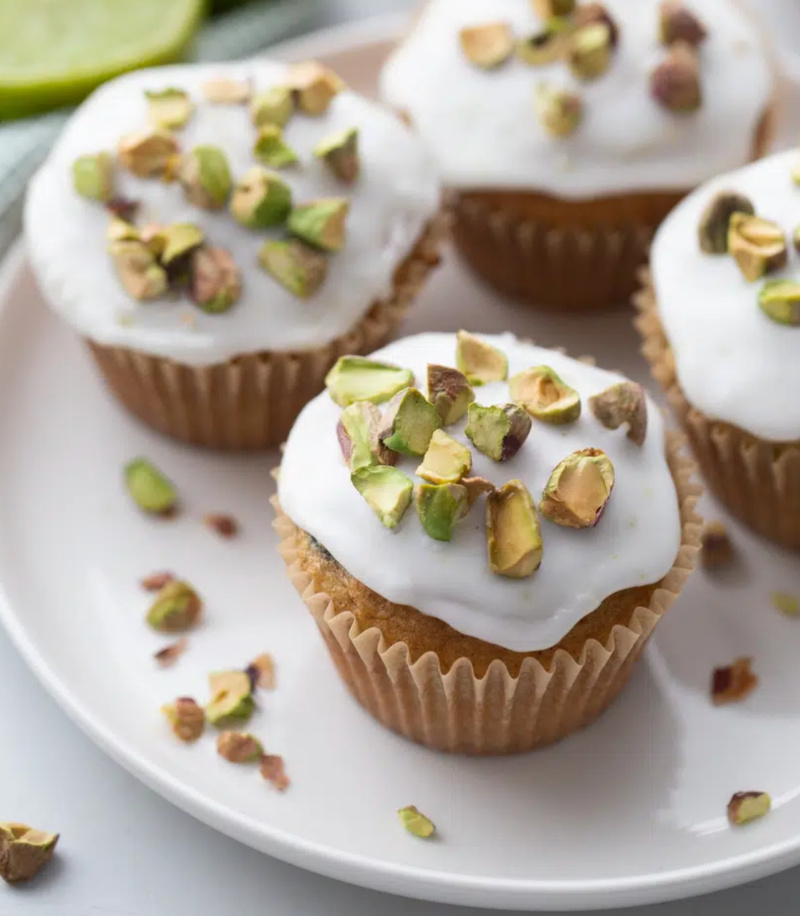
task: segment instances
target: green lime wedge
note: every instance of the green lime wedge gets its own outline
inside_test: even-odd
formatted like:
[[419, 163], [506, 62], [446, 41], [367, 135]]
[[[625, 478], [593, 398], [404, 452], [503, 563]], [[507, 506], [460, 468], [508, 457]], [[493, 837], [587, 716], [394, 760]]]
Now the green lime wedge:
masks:
[[173, 62], [183, 57], [205, 12], [205, 0], [0, 0], [0, 119], [19, 117], [80, 101], [99, 84], [127, 70]]

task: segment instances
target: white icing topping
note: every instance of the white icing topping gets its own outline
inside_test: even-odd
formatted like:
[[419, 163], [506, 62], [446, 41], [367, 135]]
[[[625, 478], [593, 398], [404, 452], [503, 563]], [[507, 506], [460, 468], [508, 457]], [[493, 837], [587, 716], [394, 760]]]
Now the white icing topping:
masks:
[[[796, 151], [770, 157], [733, 173], [719, 177], [693, 192], [671, 213], [658, 232], [652, 250], [652, 271], [661, 320], [674, 353], [678, 380], [689, 402], [709, 417], [728, 422], [763, 439], [779, 442], [800, 440], [800, 328], [778, 324], [766, 316], [758, 306], [758, 295], [764, 281], [747, 282], [731, 256], [703, 254], [696, 235], [702, 212], [715, 193], [732, 188], [750, 198], [758, 214], [779, 224], [790, 237], [800, 220], [800, 190], [790, 180], [790, 170], [799, 155]], [[800, 282], [800, 257], [794, 251], [789, 238], [789, 262], [785, 269], [770, 275], [769, 279], [785, 277]]]
[[[486, 72], [470, 64], [459, 49], [458, 32], [463, 27], [500, 20], [509, 22], [520, 36], [530, 35], [541, 25], [529, 0], [430, 0], [414, 29], [387, 64], [382, 79], [383, 96], [394, 108], [405, 110], [438, 159], [445, 184], [462, 189], [499, 188], [535, 189], [568, 198], [650, 189], [689, 189], [719, 172], [739, 166], [750, 159], [757, 124], [772, 94], [769, 66], [752, 25], [730, 0], [691, 0], [690, 6], [707, 26], [709, 35], [700, 52], [704, 104], [697, 113], [673, 114], [654, 103], [649, 94], [649, 73], [665, 55], [657, 39], [657, 0], [603, 0], [620, 28], [620, 40], [609, 71], [596, 81], [579, 83], [562, 62], [534, 68], [513, 59], [495, 71]], [[550, 137], [534, 113], [534, 87], [542, 80], [580, 92], [586, 108], [582, 125], [569, 138]]]
[[[256, 265], [257, 249], [266, 238], [280, 236], [280, 230], [252, 231], [239, 226], [226, 210], [211, 212], [191, 206], [179, 185], [138, 178], [120, 169], [117, 174], [118, 193], [144, 202], [136, 222], [195, 222], [203, 227], [210, 243], [231, 250], [243, 273], [243, 298], [226, 314], [209, 316], [185, 300], [138, 303], [123, 290], [106, 251], [107, 214], [101, 205], [78, 197], [72, 186], [72, 162], [80, 155], [105, 149], [114, 151], [121, 136], [146, 126], [145, 89], [182, 88], [190, 91], [197, 107], [192, 119], [177, 135], [183, 151], [203, 142], [218, 146], [226, 153], [234, 179], [256, 163], [252, 151], [256, 133], [246, 106], [204, 103], [199, 88], [212, 77], [252, 78], [257, 89], [271, 88], [285, 79], [286, 65], [260, 61], [233, 65], [176, 66], [142, 71], [116, 79], [98, 90], [74, 115], [49, 157], [30, 184], [25, 215], [28, 247], [38, 278], [53, 308], [82, 334], [102, 344], [125, 346], [193, 365], [214, 364], [248, 351], [312, 349], [348, 331], [361, 319], [374, 300], [390, 292], [394, 269], [412, 248], [426, 222], [438, 209], [439, 188], [435, 170], [421, 144], [399, 120], [373, 103], [349, 91], [339, 94], [323, 117], [294, 116], [285, 129], [286, 141], [299, 153], [302, 165], [280, 171], [299, 202], [327, 196], [347, 196], [351, 202], [345, 250], [331, 257], [328, 276], [321, 290], [307, 302], [296, 298]], [[325, 137], [353, 126], [359, 129], [363, 174], [353, 186], [342, 183], [313, 154], [314, 147]]]
[[[500, 465], [478, 452], [464, 435], [465, 420], [446, 430], [472, 448], [474, 473], [498, 485], [520, 477], [537, 501], [553, 467], [574, 451], [589, 447], [603, 448], [615, 466], [616, 483], [604, 515], [595, 529], [573, 530], [542, 520], [544, 551], [541, 567], [531, 578], [512, 580], [491, 574], [486, 557], [485, 507], [482, 499], [458, 525], [452, 542], [437, 542], [425, 535], [412, 505], [396, 530], [385, 529], [352, 485], [337, 442], [336, 426], [340, 410], [325, 392], [305, 407], [290, 435], [280, 471], [279, 495], [283, 509], [296, 524], [316, 538], [351, 574], [384, 597], [441, 619], [461, 632], [518, 651], [541, 650], [557, 643], [575, 624], [615, 591], [660, 580], [672, 566], [681, 541], [677, 496], [666, 461], [663, 419], [650, 401], [648, 434], [642, 449], [629, 442], [623, 429], [608, 431], [593, 416], [585, 399], [620, 381], [622, 377], [520, 341], [509, 334], [483, 337], [508, 355], [511, 375], [536, 365], [548, 364], [582, 395], [583, 411], [579, 421], [561, 428], [534, 420], [531, 434], [515, 457]], [[417, 386], [424, 391], [428, 362], [455, 365], [455, 335], [432, 333], [402, 339], [377, 352], [375, 356], [414, 370]], [[506, 403], [509, 399], [508, 384], [498, 382], [475, 388], [478, 403]], [[400, 458], [397, 466], [412, 476], [420, 460]]]

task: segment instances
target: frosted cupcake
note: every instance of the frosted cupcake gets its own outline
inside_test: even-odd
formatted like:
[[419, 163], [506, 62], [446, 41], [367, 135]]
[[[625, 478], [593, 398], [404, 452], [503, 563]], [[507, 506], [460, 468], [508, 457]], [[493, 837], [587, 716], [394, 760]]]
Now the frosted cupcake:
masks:
[[290, 578], [315, 618], [338, 669], [354, 696], [383, 724], [429, 747], [456, 752], [498, 754], [531, 749], [557, 740], [594, 720], [618, 695], [655, 626], [679, 592], [694, 563], [697, 546], [696, 488], [688, 481], [690, 468], [665, 433], [661, 416], [639, 386], [613, 374], [506, 335], [478, 337], [462, 332], [404, 338], [366, 359], [344, 357], [328, 375], [328, 390], [305, 407], [290, 435], [280, 471], [276, 523]]
[[643, 0], [577, 4], [572, 0], [430, 0], [419, 19], [386, 66], [381, 84], [386, 102], [405, 113], [436, 156], [444, 182], [453, 192], [456, 243], [465, 260], [494, 288], [536, 304], [568, 310], [588, 310], [620, 305], [630, 298], [654, 228], [685, 193], [717, 173], [739, 166], [766, 151], [772, 86], [769, 64], [753, 27], [732, 0]]
[[187, 442], [229, 449], [260, 448], [281, 443], [302, 406], [323, 387], [324, 376], [341, 353], [368, 352], [389, 340], [437, 258], [439, 188], [433, 165], [417, 139], [397, 118], [348, 90], [333, 73], [320, 66], [253, 62], [226, 66], [181, 66], [139, 71], [103, 86], [78, 110], [29, 187], [25, 213], [26, 240], [34, 271], [51, 308], [85, 339], [110, 390], [131, 411], [154, 428]]
[[800, 548], [800, 330], [800, 258], [794, 249], [800, 244], [797, 228], [800, 203], [800, 156], [793, 152], [780, 154], [718, 178], [692, 193], [667, 219], [654, 240], [652, 255], [652, 286], [639, 297], [639, 327], [644, 339], [644, 352], [688, 436], [705, 477], [714, 493], [732, 512], [763, 535], [789, 547]]

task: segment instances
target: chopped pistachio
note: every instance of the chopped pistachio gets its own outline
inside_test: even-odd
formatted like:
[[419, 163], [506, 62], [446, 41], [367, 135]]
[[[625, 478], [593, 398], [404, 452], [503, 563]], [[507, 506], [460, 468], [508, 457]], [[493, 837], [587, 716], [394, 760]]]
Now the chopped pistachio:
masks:
[[155, 256], [144, 242], [136, 240], [112, 241], [109, 250], [115, 269], [122, 284], [128, 294], [140, 301], [158, 298], [166, 292], [168, 285], [168, 277], [163, 267], [158, 264]]
[[552, 17], [568, 17], [576, 11], [577, 0], [532, 0], [534, 11], [541, 19], [548, 19]]
[[469, 473], [472, 467], [472, 456], [470, 451], [465, 445], [449, 435], [441, 429], [436, 429], [433, 433], [427, 450], [421, 463], [416, 470], [416, 475], [434, 484], [457, 483], [461, 481], [463, 477]]
[[480, 451], [496, 461], [507, 461], [518, 452], [531, 430], [531, 420], [529, 415], [515, 404], [506, 404], [502, 406], [484, 406], [477, 403], [469, 404], [466, 435]]
[[193, 251], [189, 269], [189, 295], [193, 302], [204, 311], [211, 313], [222, 313], [231, 308], [240, 298], [242, 284], [240, 271], [231, 254], [227, 250], [213, 246], [204, 246]]
[[705, 524], [701, 537], [701, 557], [702, 565], [706, 568], [714, 568], [728, 564], [733, 556], [733, 545], [726, 525], [720, 521], [712, 521]]
[[138, 234], [139, 240], [146, 245], [155, 258], [160, 259], [166, 245], [166, 227], [159, 223], [151, 222], [142, 227]]
[[380, 442], [380, 434], [382, 427], [382, 415], [380, 409], [370, 401], [356, 401], [343, 410], [337, 425], [337, 438], [344, 458], [352, 471], [361, 467], [380, 464], [387, 465], [396, 463], [397, 453], [386, 447]]
[[567, 48], [567, 62], [570, 70], [575, 77], [582, 80], [594, 80], [606, 72], [610, 66], [612, 49], [611, 32], [608, 26], [603, 23], [594, 23], [578, 29], [570, 36]]
[[300, 298], [309, 298], [317, 292], [326, 279], [328, 267], [327, 256], [297, 239], [267, 241], [259, 248], [258, 257], [259, 265], [294, 295]]
[[105, 152], [94, 154], [88, 154], [78, 157], [73, 164], [73, 182], [76, 193], [88, 199], [100, 201], [109, 201], [113, 196], [114, 191], [113, 182], [113, 160], [109, 153]]
[[570, 21], [573, 29], [579, 29], [592, 24], [603, 24], [607, 26], [610, 32], [611, 45], [612, 49], [617, 46], [619, 35], [618, 26], [604, 5], [598, 2], [582, 3], [576, 10]]
[[155, 598], [146, 615], [146, 620], [150, 627], [158, 631], [171, 633], [182, 632], [192, 628], [199, 620], [202, 614], [203, 603], [197, 592], [188, 583], [178, 580], [172, 580], [163, 586]]
[[395, 467], [384, 465], [362, 467], [351, 473], [351, 481], [384, 526], [391, 529], [397, 526], [411, 503], [413, 491], [413, 483], [409, 477]]
[[222, 731], [217, 738], [217, 750], [219, 755], [229, 762], [240, 764], [250, 763], [258, 761], [264, 752], [260, 741], [250, 733], [229, 731]]
[[162, 264], [166, 266], [190, 253], [204, 243], [205, 239], [203, 230], [198, 225], [187, 223], [176, 223], [165, 227], [163, 231], [164, 245], [159, 258]]
[[166, 704], [161, 707], [161, 711], [167, 718], [175, 735], [183, 742], [190, 743], [197, 741], [202, 735], [205, 729], [205, 713], [195, 700], [189, 697], [181, 697], [171, 704]]
[[541, 564], [543, 549], [540, 521], [531, 494], [520, 480], [512, 480], [488, 494], [486, 507], [487, 517], [486, 525], [488, 557], [491, 570], [494, 574], [512, 578], [524, 578], [533, 574]]
[[549, 64], [561, 58], [566, 52], [569, 34], [569, 29], [566, 20], [555, 18], [548, 19], [541, 29], [516, 43], [516, 55], [524, 63], [531, 66], [540, 66]]
[[270, 782], [276, 790], [282, 792], [289, 788], [291, 782], [285, 771], [285, 765], [282, 757], [278, 755], [265, 755], [260, 758], [260, 774], [266, 781]]
[[581, 401], [578, 392], [566, 384], [554, 370], [547, 366], [537, 366], [517, 374], [509, 381], [509, 390], [512, 400], [535, 418], [554, 425], [565, 425], [577, 420], [581, 412]]
[[692, 46], [699, 46], [707, 38], [707, 30], [697, 16], [689, 10], [681, 0], [662, 0], [659, 9], [659, 38], [662, 44], [669, 45], [681, 40]]
[[281, 168], [295, 164], [299, 161], [297, 154], [284, 140], [282, 128], [275, 124], [266, 124], [259, 129], [253, 150], [255, 157], [271, 168]]
[[189, 201], [196, 206], [206, 209], [219, 209], [224, 207], [231, 191], [232, 181], [229, 167], [225, 154], [218, 147], [207, 145], [198, 145], [182, 157], [177, 173], [177, 177]]
[[0, 878], [10, 884], [31, 880], [48, 862], [52, 856], [59, 838], [59, 834], [48, 833], [21, 823], [9, 822], [0, 822]]
[[733, 702], [739, 702], [746, 698], [758, 685], [758, 678], [752, 670], [751, 665], [751, 659], [747, 657], [739, 657], [730, 665], [714, 669], [712, 674], [711, 691], [712, 702], [716, 705], [721, 705]]
[[114, 217], [109, 223], [107, 231], [107, 237], [109, 242], [130, 241], [141, 241], [141, 237], [138, 229], [130, 223], [124, 220]]
[[151, 122], [157, 127], [170, 129], [183, 127], [190, 119], [194, 110], [194, 105], [189, 95], [186, 91], [176, 88], [167, 88], [163, 90], [146, 90], [145, 95], [148, 102], [148, 115]]
[[789, 280], [774, 280], [766, 282], [759, 294], [759, 305], [762, 311], [772, 320], [781, 324], [793, 326], [800, 326], [800, 283]]
[[554, 136], [562, 137], [572, 134], [578, 127], [583, 117], [583, 106], [580, 96], [565, 89], [558, 88], [552, 84], [543, 82], [536, 87], [535, 102], [537, 116], [547, 132]]
[[307, 115], [316, 116], [323, 114], [328, 108], [335, 97], [346, 88], [345, 83], [330, 69], [314, 61], [296, 65], [291, 68], [287, 82], [298, 108]]
[[771, 600], [774, 608], [781, 613], [787, 616], [795, 617], [800, 616], [800, 596], [787, 592], [773, 591], [771, 594]]
[[284, 128], [294, 113], [295, 105], [292, 90], [285, 86], [277, 86], [268, 90], [260, 92], [253, 97], [250, 106], [250, 113], [253, 124], [258, 127], [268, 124], [275, 124]]
[[479, 498], [481, 494], [489, 494], [495, 491], [495, 487], [493, 483], [481, 477], [464, 477], [459, 482], [467, 489], [470, 507]]
[[421, 456], [426, 453], [434, 431], [441, 426], [441, 420], [436, 409], [417, 388], [409, 387], [393, 396], [386, 408], [379, 437], [384, 446], [400, 454], [408, 456]]
[[248, 228], [263, 229], [279, 225], [285, 222], [290, 212], [292, 204], [292, 195], [289, 186], [275, 173], [267, 170], [261, 166], [254, 166], [244, 174], [234, 190], [230, 205], [230, 211], [237, 221]]
[[729, 226], [732, 215], [736, 212], [751, 215], [755, 214], [755, 210], [750, 199], [733, 190], [724, 190], [716, 194], [709, 202], [703, 212], [698, 229], [698, 237], [701, 250], [709, 254], [728, 254], [728, 242]]
[[790, 175], [792, 182], [796, 185], [800, 185], [800, 161], [796, 161], [792, 166], [790, 171]]
[[235, 720], [242, 721], [249, 719], [255, 708], [251, 679], [245, 671], [231, 670], [213, 673], [209, 677], [211, 699], [204, 709], [207, 721], [216, 727], [223, 728]]
[[266, 690], [274, 690], [276, 686], [276, 668], [274, 658], [268, 653], [263, 653], [258, 656], [247, 666], [246, 671], [250, 677], [254, 687], [258, 687]]
[[470, 509], [469, 496], [466, 488], [458, 483], [435, 484], [425, 483], [417, 485], [414, 489], [414, 500], [417, 513], [424, 530], [431, 538], [441, 541], [451, 541], [456, 524]]
[[147, 575], [140, 580], [140, 585], [145, 591], [152, 592], [160, 591], [164, 586], [175, 579], [175, 575], [168, 571], [162, 570]]
[[333, 173], [341, 180], [351, 185], [359, 178], [361, 167], [359, 152], [359, 133], [357, 128], [350, 128], [324, 138], [314, 149], [314, 155], [323, 160]]
[[428, 398], [438, 411], [444, 425], [454, 424], [466, 414], [469, 404], [475, 400], [474, 391], [466, 376], [459, 370], [437, 364], [429, 364], [427, 368], [427, 378]]
[[664, 59], [652, 72], [650, 78], [650, 92], [653, 99], [663, 107], [675, 113], [689, 113], [697, 111], [702, 106], [702, 90], [698, 57], [692, 46], [680, 41], [671, 45]]
[[614, 467], [603, 450], [590, 448], [574, 452], [560, 463], [553, 471], [545, 487], [539, 510], [544, 517], [562, 526], [574, 528], [594, 527], [600, 520], [609, 500], [614, 484]]
[[609, 387], [599, 394], [589, 398], [589, 405], [592, 412], [597, 419], [605, 428], [615, 430], [626, 422], [628, 426], [627, 437], [638, 446], [643, 446], [646, 437], [648, 416], [646, 396], [642, 386], [632, 381], [625, 381]]
[[792, 240], [793, 246], [795, 250], [800, 252], [800, 225], [793, 230], [792, 235]]
[[206, 527], [224, 539], [231, 539], [236, 537], [239, 532], [239, 524], [236, 519], [232, 515], [221, 513], [206, 513], [203, 517], [203, 522]]
[[401, 824], [408, 832], [417, 837], [424, 839], [428, 839], [434, 836], [436, 829], [432, 821], [423, 814], [414, 806], [408, 806], [398, 810], [398, 816]]
[[731, 798], [727, 807], [728, 819], [732, 825], [739, 826], [764, 816], [771, 810], [771, 796], [765, 792], [748, 791], [735, 793]]
[[150, 177], [164, 173], [171, 161], [180, 152], [177, 140], [171, 133], [160, 128], [152, 128], [127, 135], [120, 140], [118, 146], [118, 158], [123, 167], [140, 177]]
[[252, 84], [247, 80], [237, 80], [225, 77], [208, 80], [202, 85], [202, 93], [205, 100], [210, 103], [225, 104], [242, 104], [250, 100], [252, 92]]
[[729, 222], [728, 247], [745, 278], [751, 282], [786, 265], [788, 254], [786, 240], [783, 230], [775, 223], [757, 216], [738, 212], [732, 214]]
[[511, 26], [506, 22], [493, 22], [480, 25], [462, 28], [459, 34], [460, 45], [463, 53], [469, 62], [483, 69], [492, 69], [498, 67], [508, 60], [514, 50], [514, 40]]
[[290, 233], [307, 243], [324, 251], [335, 252], [343, 248], [346, 237], [346, 222], [350, 206], [348, 198], [322, 198], [293, 207], [288, 218], [287, 227]]
[[164, 476], [158, 468], [146, 459], [140, 457], [129, 462], [124, 469], [124, 480], [130, 496], [139, 508], [146, 512], [159, 515], [170, 514], [175, 510], [178, 502], [177, 490], [170, 480]]
[[130, 223], [134, 221], [139, 205], [138, 201], [129, 199], [116, 194], [115, 196], [105, 202], [105, 207], [107, 211], [111, 216]]
[[386, 363], [359, 356], [348, 355], [340, 357], [325, 378], [325, 384], [333, 401], [340, 406], [345, 407], [357, 401], [369, 401], [376, 404], [387, 401], [400, 391], [414, 384], [414, 376], [411, 371]]
[[176, 641], [165, 646], [154, 653], [153, 658], [162, 668], [172, 667], [187, 649], [189, 644], [187, 637], [182, 637]]
[[464, 330], [458, 330], [457, 337], [456, 362], [458, 368], [466, 377], [470, 383], [478, 385], [494, 381], [504, 381], [508, 375], [508, 361], [505, 355], [499, 350], [486, 342]]

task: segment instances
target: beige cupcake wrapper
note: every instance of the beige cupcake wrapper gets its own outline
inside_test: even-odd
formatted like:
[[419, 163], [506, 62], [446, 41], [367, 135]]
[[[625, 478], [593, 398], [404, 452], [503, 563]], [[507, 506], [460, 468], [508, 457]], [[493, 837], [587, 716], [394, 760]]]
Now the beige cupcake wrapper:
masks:
[[387, 644], [379, 628], [361, 630], [350, 608], [337, 606], [328, 594], [314, 592], [312, 580], [300, 562], [298, 544], [300, 531], [281, 509], [276, 495], [272, 500], [277, 516], [274, 523], [290, 580], [314, 617], [337, 669], [355, 698], [383, 725], [433, 749], [471, 754], [494, 755], [525, 751], [553, 743], [594, 721], [614, 700], [626, 682], [656, 624], [676, 598], [696, 563], [701, 523], [694, 509], [701, 489], [690, 480], [695, 465], [678, 452], [684, 438], [671, 433], [667, 456], [679, 496], [683, 540], [673, 567], [654, 592], [649, 607], [636, 607], [627, 626], [615, 625], [605, 645], [589, 639], [576, 662], [564, 649], [555, 653], [550, 671], [534, 658], [524, 659], [518, 676], [513, 677], [500, 659], [491, 663], [484, 677], [476, 677], [470, 660], [462, 657], [443, 673], [437, 654], [430, 651], [412, 663], [406, 643]]
[[652, 373], [665, 392], [671, 407], [687, 435], [701, 470], [712, 492], [737, 517], [762, 535], [787, 547], [800, 549], [800, 441], [781, 443], [765, 441], [727, 423], [712, 420], [689, 403], [677, 379], [673, 353], [660, 320], [649, 270], [641, 273], [642, 290], [634, 299], [639, 313], [635, 322], [643, 341], [642, 351], [650, 364]]
[[222, 364], [195, 367], [127, 348], [101, 345], [90, 340], [86, 341], [110, 391], [133, 415], [160, 432], [187, 443], [229, 450], [264, 449], [284, 442], [293, 423], [305, 404], [323, 389], [325, 375], [340, 356], [348, 354], [367, 354], [385, 345], [394, 336], [410, 304], [439, 260], [438, 248], [446, 227], [446, 217], [440, 216], [431, 221], [416, 246], [396, 272], [394, 288], [389, 297], [375, 302], [364, 318], [348, 334], [338, 337], [326, 346], [311, 351], [246, 353]]

